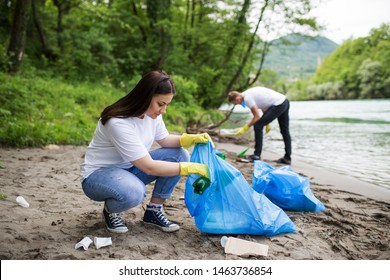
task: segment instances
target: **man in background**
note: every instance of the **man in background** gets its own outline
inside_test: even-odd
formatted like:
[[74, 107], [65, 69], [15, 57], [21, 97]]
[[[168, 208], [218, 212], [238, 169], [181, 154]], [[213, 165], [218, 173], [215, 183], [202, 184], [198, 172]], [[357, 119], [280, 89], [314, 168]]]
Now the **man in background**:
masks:
[[[249, 156], [250, 161], [261, 160], [261, 155], [263, 143], [263, 128], [277, 118], [284, 143], [285, 149], [285, 155], [275, 162], [291, 165], [291, 139], [289, 129], [289, 101], [285, 95], [268, 88], [262, 87], [253, 87], [241, 93], [237, 91], [233, 91], [229, 92], [228, 97], [229, 102], [236, 105], [240, 104], [250, 109], [254, 117], [246, 124], [238, 130], [237, 135], [241, 135], [248, 131], [251, 126], [254, 126], [255, 140], [255, 150], [253, 155]], [[264, 113], [261, 117], [259, 113], [259, 109]]]

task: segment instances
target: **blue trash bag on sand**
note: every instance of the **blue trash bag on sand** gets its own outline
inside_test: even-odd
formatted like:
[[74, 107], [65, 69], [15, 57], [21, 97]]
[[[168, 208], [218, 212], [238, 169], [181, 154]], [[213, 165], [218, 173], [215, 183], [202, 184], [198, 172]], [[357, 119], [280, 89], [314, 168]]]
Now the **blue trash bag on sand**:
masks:
[[296, 227], [284, 211], [270, 201], [267, 197], [254, 191], [239, 171], [224, 160], [217, 156], [210, 142], [206, 144], [197, 144], [194, 148], [191, 157], [191, 162], [203, 163], [208, 165], [210, 173], [210, 186], [204, 190], [202, 194], [194, 192], [193, 184], [200, 176], [196, 174], [189, 175], [186, 182], [185, 191], [185, 203], [189, 212], [194, 218], [196, 226], [203, 232], [215, 234], [245, 234], [271, 236], [281, 233], [287, 233], [296, 231]]
[[284, 210], [292, 211], [313, 212], [319, 212], [326, 209], [324, 205], [314, 196], [310, 188], [310, 181], [305, 177], [293, 172], [290, 166], [284, 166], [278, 169], [262, 161], [254, 161], [254, 169], [252, 181], [252, 187], [257, 193], [262, 193], [274, 203]]

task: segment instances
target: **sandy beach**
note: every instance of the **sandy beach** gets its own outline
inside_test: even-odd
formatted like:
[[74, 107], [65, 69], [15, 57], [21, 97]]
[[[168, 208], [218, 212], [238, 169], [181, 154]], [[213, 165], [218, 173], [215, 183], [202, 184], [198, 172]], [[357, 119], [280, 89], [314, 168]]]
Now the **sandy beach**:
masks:
[[[92, 201], [84, 195], [79, 180], [79, 166], [83, 161], [85, 146], [60, 146], [55, 148], [0, 149], [0, 193], [7, 197], [0, 200], [0, 259], [5, 260], [166, 260], [223, 260], [252, 259], [275, 260], [350, 260], [390, 260], [390, 191], [367, 184], [354, 179], [314, 167], [294, 158], [292, 170], [309, 178], [313, 194], [324, 204], [327, 209], [319, 213], [285, 211], [298, 228], [297, 232], [272, 236], [234, 235], [234, 237], [267, 245], [269, 245], [268, 256], [240, 256], [225, 253], [220, 243], [221, 235], [208, 234], [200, 232], [186, 208], [183, 198], [186, 177], [182, 178], [174, 192], [172, 199], [168, 200], [165, 206], [166, 215], [181, 226], [180, 231], [173, 233], [165, 233], [153, 228], [143, 225], [141, 221], [148, 198], [139, 206], [121, 214], [130, 227], [126, 234], [116, 234], [106, 231], [102, 216], [102, 203]], [[253, 164], [235, 162], [237, 152], [242, 150], [241, 146], [216, 142], [216, 147], [227, 156], [226, 160], [237, 168], [250, 183], [252, 178]], [[111, 237], [112, 245], [97, 249], [92, 244], [88, 250], [75, 249], [75, 244], [85, 237]], [[18, 205], [15, 200], [17, 196], [23, 196], [30, 205], [29, 209]], [[270, 153], [263, 154], [264, 161], [276, 166], [272, 161], [279, 157]], [[153, 187], [149, 185], [149, 194]]]

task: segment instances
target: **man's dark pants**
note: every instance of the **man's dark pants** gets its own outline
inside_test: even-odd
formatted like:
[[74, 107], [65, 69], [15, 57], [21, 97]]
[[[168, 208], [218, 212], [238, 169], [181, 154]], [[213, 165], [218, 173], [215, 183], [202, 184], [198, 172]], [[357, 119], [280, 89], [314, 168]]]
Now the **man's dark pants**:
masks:
[[284, 158], [291, 160], [292, 147], [291, 146], [291, 137], [289, 131], [289, 108], [290, 106], [287, 98], [282, 104], [275, 106], [271, 106], [263, 115], [254, 125], [255, 141], [255, 150], [254, 154], [261, 157], [262, 148], [263, 144], [263, 132], [264, 126], [271, 122], [277, 118], [284, 143], [285, 149], [285, 153]]

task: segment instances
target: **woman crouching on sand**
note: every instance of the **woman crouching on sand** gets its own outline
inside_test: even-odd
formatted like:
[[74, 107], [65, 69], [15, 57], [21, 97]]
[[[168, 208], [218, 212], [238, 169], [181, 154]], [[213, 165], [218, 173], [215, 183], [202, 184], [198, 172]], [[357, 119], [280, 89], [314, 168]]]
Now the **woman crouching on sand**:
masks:
[[[144, 223], [153, 225], [166, 232], [173, 232], [179, 230], [180, 226], [166, 219], [162, 207], [165, 200], [170, 197], [181, 175], [198, 174], [202, 176], [209, 177], [207, 165], [189, 162], [189, 156], [188, 151], [182, 148], [188, 148], [198, 143], [207, 143], [211, 139], [207, 133], [195, 134], [170, 135], [166, 128], [162, 118], [175, 93], [174, 82], [164, 71], [153, 71], [145, 74], [132, 91], [122, 98], [104, 109], [99, 120], [92, 140], [87, 149], [84, 162], [81, 166], [81, 180], [84, 193], [91, 199], [95, 201], [104, 201], [103, 215], [106, 226], [110, 232], [123, 233], [128, 231], [127, 224], [120, 218], [120, 213], [141, 204], [146, 195], [146, 185], [155, 181], [151, 199], [147, 206], [143, 219]], [[162, 147], [151, 151], [154, 142], [158, 143]]]

